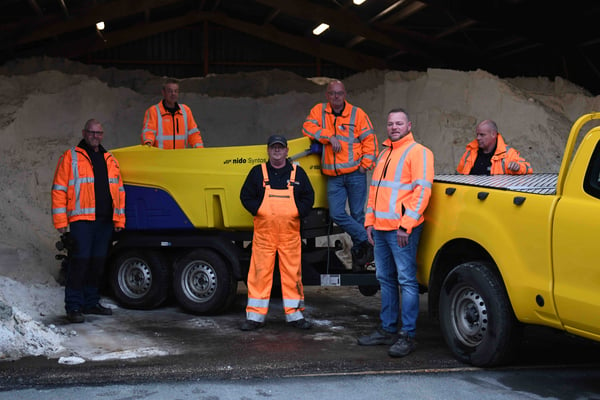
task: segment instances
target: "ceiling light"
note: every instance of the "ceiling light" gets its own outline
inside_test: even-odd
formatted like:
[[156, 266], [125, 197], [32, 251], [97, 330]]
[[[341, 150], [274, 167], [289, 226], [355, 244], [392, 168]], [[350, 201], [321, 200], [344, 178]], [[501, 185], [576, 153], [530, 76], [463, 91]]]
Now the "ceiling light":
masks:
[[366, 0], [353, 0], [353, 2], [355, 5], [359, 5], [363, 4]]
[[105, 25], [103, 21], [101, 21], [96, 24], [96, 26], [97, 30], [101, 31], [105, 29]]
[[316, 27], [313, 31], [313, 34], [318, 36], [319, 35], [329, 28], [329, 25], [325, 23], [321, 23], [320, 25]]

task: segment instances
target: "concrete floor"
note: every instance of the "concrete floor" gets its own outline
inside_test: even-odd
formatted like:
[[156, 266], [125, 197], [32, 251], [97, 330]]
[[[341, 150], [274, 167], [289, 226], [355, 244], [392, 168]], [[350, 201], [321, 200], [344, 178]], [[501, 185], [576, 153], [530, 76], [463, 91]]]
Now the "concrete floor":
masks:
[[[45, 322], [77, 331], [66, 343], [67, 349], [61, 356], [86, 361], [76, 365], [59, 364], [57, 358], [28, 358], [17, 361], [0, 363], [0, 389], [9, 387], [85, 383], [130, 383], [138, 381], [175, 381], [198, 378], [231, 379], [349, 374], [387, 373], [409, 371], [467, 371], [476, 369], [455, 360], [445, 345], [436, 322], [428, 319], [426, 296], [421, 296], [421, 313], [418, 324], [418, 347], [416, 352], [403, 359], [392, 359], [387, 354], [387, 346], [366, 347], [357, 345], [355, 337], [370, 332], [377, 326], [380, 302], [379, 293], [370, 297], [362, 296], [356, 287], [307, 287], [305, 292], [306, 316], [316, 324], [311, 330], [301, 331], [286, 325], [280, 299], [273, 299], [265, 328], [252, 332], [239, 331], [239, 326], [245, 317], [244, 310], [246, 299], [245, 289], [241, 284], [235, 303], [227, 313], [216, 316], [199, 316], [187, 314], [174, 305], [150, 311], [131, 310], [116, 308], [112, 317], [88, 316], [84, 324], [69, 325], [63, 316]], [[519, 357], [514, 363], [514, 367], [541, 366], [582, 366], [600, 367], [600, 344], [584, 340], [543, 328], [528, 328]]]

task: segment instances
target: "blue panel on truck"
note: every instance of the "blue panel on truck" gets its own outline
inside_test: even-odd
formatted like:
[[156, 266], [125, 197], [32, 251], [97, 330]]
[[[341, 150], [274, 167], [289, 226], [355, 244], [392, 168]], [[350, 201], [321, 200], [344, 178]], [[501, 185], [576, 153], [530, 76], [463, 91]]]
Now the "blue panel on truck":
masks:
[[126, 229], [131, 230], [175, 229], [194, 229], [193, 225], [172, 197], [165, 191], [161, 189], [129, 185], [125, 185], [126, 197]]

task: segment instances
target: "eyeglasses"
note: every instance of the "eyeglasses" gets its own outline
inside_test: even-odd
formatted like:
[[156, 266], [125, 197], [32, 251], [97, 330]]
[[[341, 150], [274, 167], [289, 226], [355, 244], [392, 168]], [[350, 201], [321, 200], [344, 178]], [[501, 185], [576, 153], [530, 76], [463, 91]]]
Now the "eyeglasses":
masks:
[[100, 136], [104, 134], [104, 132], [103, 131], [99, 131], [87, 130], [86, 128], [86, 132], [92, 135], [100, 135]]

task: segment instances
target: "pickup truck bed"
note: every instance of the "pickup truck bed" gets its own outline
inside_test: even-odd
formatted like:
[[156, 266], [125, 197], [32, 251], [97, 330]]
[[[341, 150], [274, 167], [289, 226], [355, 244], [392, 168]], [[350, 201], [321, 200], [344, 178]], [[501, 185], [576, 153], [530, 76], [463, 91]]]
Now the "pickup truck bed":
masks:
[[547, 194], [552, 195], [556, 194], [556, 187], [558, 174], [543, 174], [521, 175], [500, 175], [488, 176], [466, 175], [436, 175], [434, 181], [446, 183], [453, 183], [480, 187], [501, 189], [519, 192], [539, 194]]

